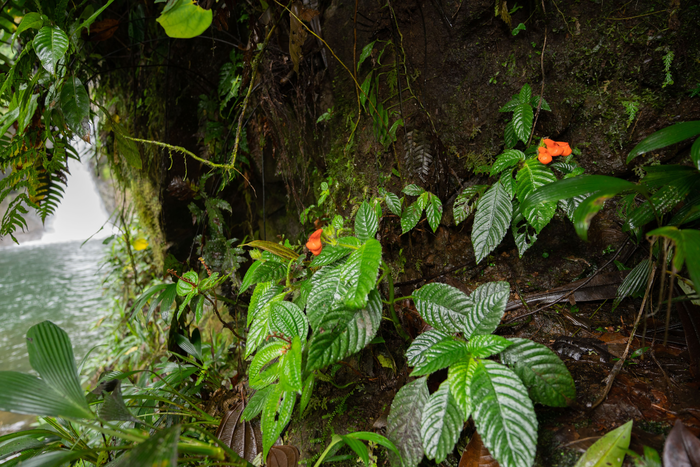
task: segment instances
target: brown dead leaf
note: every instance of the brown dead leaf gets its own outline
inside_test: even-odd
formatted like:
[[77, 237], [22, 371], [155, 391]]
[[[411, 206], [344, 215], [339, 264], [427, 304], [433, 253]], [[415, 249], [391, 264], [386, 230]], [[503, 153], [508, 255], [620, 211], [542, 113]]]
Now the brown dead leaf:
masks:
[[674, 427], [669, 434], [664, 447], [663, 460], [663, 464], [667, 466], [680, 467], [696, 467], [700, 466], [700, 440], [691, 433], [680, 420], [676, 420]]
[[239, 420], [245, 407], [244, 403], [240, 402], [231, 410], [226, 413], [217, 429], [216, 436], [244, 459], [252, 463], [257, 454], [262, 451], [262, 437], [260, 429], [249, 422], [243, 422]]
[[90, 26], [89, 30], [83, 39], [95, 42], [100, 41], [105, 41], [111, 38], [116, 32], [120, 22], [116, 19], [106, 19], [94, 23]]
[[458, 467], [499, 467], [499, 465], [495, 459], [491, 456], [488, 450], [484, 445], [478, 433], [475, 433], [466, 448], [460, 460]]
[[272, 446], [268, 454], [267, 461], [267, 467], [297, 467], [300, 455], [298, 448], [296, 446], [286, 445], [282, 445], [278, 446]]

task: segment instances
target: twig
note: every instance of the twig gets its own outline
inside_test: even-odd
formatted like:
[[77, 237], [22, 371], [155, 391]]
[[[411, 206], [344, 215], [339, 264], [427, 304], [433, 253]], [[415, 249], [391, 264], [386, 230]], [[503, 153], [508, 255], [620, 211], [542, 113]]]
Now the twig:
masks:
[[629, 236], [615, 254], [605, 265], [597, 270], [592, 276], [575, 288], [568, 292], [564, 293], [555, 299], [549, 302], [545, 305], [535, 310], [513, 318], [500, 325], [505, 325], [520, 319], [539, 312], [550, 307], [574, 294], [578, 290], [585, 286], [616, 259], [629, 241]]

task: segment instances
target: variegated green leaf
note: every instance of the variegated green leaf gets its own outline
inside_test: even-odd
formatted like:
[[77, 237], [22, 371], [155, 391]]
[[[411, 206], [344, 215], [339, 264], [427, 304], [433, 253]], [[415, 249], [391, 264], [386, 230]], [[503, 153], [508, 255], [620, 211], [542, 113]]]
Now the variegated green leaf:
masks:
[[426, 457], [438, 463], [442, 462], [454, 448], [462, 428], [464, 416], [460, 407], [451, 393], [449, 380], [442, 383], [437, 391], [431, 395], [423, 411], [421, 423], [421, 437]]
[[522, 207], [523, 201], [540, 187], [556, 181], [556, 178], [550, 169], [536, 159], [528, 159], [518, 172], [516, 178], [516, 193], [518, 200], [521, 204], [521, 210], [524, 216], [527, 220], [535, 229], [538, 234], [551, 220], [556, 210], [556, 202], [545, 203], [529, 207]]
[[513, 112], [513, 127], [515, 134], [520, 141], [526, 143], [529, 137], [534, 118], [533, 110], [529, 103], [529, 98], [528, 103], [522, 104], [516, 107]]
[[409, 185], [405, 187], [402, 191], [403, 193], [408, 195], [411, 196], [419, 196], [425, 192], [426, 191], [422, 188], [414, 184], [409, 184]]
[[488, 185], [476, 185], [472, 186], [469, 186], [464, 189], [456, 199], [453, 206], [453, 214], [455, 221], [455, 225], [458, 225], [469, 217], [475, 209], [477, 205], [477, 197], [481, 196], [488, 187]]
[[341, 301], [347, 292], [347, 286], [341, 279], [341, 272], [345, 265], [340, 264], [333, 266], [325, 266], [313, 275], [311, 282], [311, 290], [307, 302], [306, 314], [313, 331], [317, 332], [320, 324], [324, 316], [328, 311], [342, 305]]
[[363, 201], [355, 217], [355, 234], [358, 239], [363, 242], [369, 239], [375, 237], [378, 227], [378, 219], [374, 210], [370, 204], [365, 201]]
[[287, 391], [292, 391], [301, 394], [303, 388], [302, 379], [302, 342], [299, 336], [293, 336], [291, 345], [286, 348], [286, 352], [282, 358], [280, 364], [281, 368], [280, 385]]
[[448, 372], [448, 380], [450, 384], [450, 389], [457, 403], [461, 409], [464, 416], [463, 421], [467, 421], [473, 410], [470, 388], [472, 380], [477, 364], [478, 360], [473, 358], [469, 358], [460, 361], [450, 366]]
[[478, 360], [470, 386], [473, 409], [472, 417], [486, 447], [502, 467], [532, 467], [534, 460], [537, 442], [538, 424], [533, 405], [524, 386], [516, 374], [508, 368], [492, 360]]
[[398, 196], [393, 193], [389, 192], [385, 192], [384, 197], [385, 197], [385, 201], [391, 212], [396, 215], [400, 217], [402, 212], [402, 203], [404, 198], [399, 199]]
[[422, 366], [426, 359], [425, 352], [431, 347], [437, 343], [450, 337], [449, 335], [440, 331], [432, 329], [421, 334], [415, 339], [411, 343], [406, 352], [407, 361], [409, 366], [413, 367]]
[[476, 258], [477, 264], [499, 245], [504, 237], [510, 224], [512, 213], [512, 206], [511, 197], [500, 182], [497, 182], [480, 198], [474, 220], [472, 231], [472, 242], [474, 247]]
[[341, 278], [347, 285], [347, 291], [343, 298], [344, 304], [349, 307], [355, 309], [363, 308], [367, 303], [367, 296], [371, 290], [375, 287], [382, 255], [382, 247], [380, 243], [373, 238], [369, 238], [363, 245], [353, 252], [343, 266], [341, 273]]
[[414, 202], [405, 209], [401, 215], [401, 222], [402, 234], [406, 233], [413, 229], [419, 222], [421, 217], [422, 211], [418, 206], [416, 202]]
[[522, 257], [527, 250], [532, 246], [537, 239], [537, 235], [525, 219], [520, 210], [520, 206], [518, 201], [514, 199], [513, 206], [513, 217], [511, 225], [511, 229], [520, 257]]
[[512, 338], [508, 339], [514, 344], [501, 353], [502, 362], [510, 366], [528, 389], [531, 398], [536, 402], [546, 405], [558, 407], [564, 407], [575, 401], [576, 393], [574, 382], [567, 368], [557, 355], [545, 346], [527, 339], [517, 338]]
[[426, 322], [438, 330], [450, 334], [463, 331], [467, 328], [467, 319], [473, 308], [473, 304], [469, 297], [459, 290], [446, 284], [438, 283], [430, 283], [413, 292], [412, 294], [417, 311]]
[[422, 377], [402, 387], [394, 398], [387, 421], [387, 438], [395, 444], [401, 453], [401, 463], [393, 456], [391, 465], [405, 467], [416, 467], [422, 459], [424, 453], [421, 435], [421, 424], [424, 407], [428, 401], [429, 395], [426, 377]]
[[291, 419], [292, 414], [296, 398], [296, 394], [291, 391], [285, 391], [280, 385], [276, 385], [274, 390], [270, 393], [266, 401], [261, 418], [261, 426], [263, 437], [263, 458], [266, 459], [269, 450], [275, 442]]
[[470, 354], [477, 358], [486, 358], [501, 352], [511, 346], [512, 342], [500, 336], [492, 335], [472, 335], [467, 345], [467, 349]]
[[473, 307], [467, 317], [466, 326], [462, 331], [465, 339], [469, 339], [474, 335], [488, 335], [495, 331], [504, 313], [510, 291], [509, 283], [505, 282], [489, 282], [478, 287], [469, 297]]
[[309, 328], [308, 320], [300, 308], [292, 302], [286, 301], [279, 301], [271, 304], [270, 315], [270, 327], [272, 332], [280, 333], [290, 338], [298, 335], [304, 341], [307, 336]]
[[430, 194], [428, 205], [426, 207], [426, 216], [431, 229], [435, 232], [439, 226], [442, 216], [443, 208], [442, 203], [438, 197], [434, 195]]
[[273, 385], [274, 386], [268, 386], [263, 389], [257, 390], [248, 401], [246, 406], [241, 415], [241, 421], [249, 421], [256, 417], [263, 409], [268, 396], [277, 387]]
[[[283, 263], [275, 261], [266, 261], [264, 262], [255, 262], [248, 271], [244, 277], [239, 293], [243, 293], [249, 286], [264, 282], [271, 282], [275, 283], [287, 275], [287, 265]], [[256, 264], [258, 265], [254, 268], [253, 268]]]
[[424, 359], [420, 365], [416, 366], [410, 376], [418, 376], [427, 375], [441, 369], [452, 365], [468, 356], [469, 352], [466, 342], [454, 338], [449, 336], [428, 348], [425, 352]]
[[492, 167], [490, 176], [494, 176], [500, 173], [506, 169], [511, 168], [517, 166], [519, 162], [527, 160], [525, 154], [521, 151], [512, 149], [508, 149], [498, 156]]

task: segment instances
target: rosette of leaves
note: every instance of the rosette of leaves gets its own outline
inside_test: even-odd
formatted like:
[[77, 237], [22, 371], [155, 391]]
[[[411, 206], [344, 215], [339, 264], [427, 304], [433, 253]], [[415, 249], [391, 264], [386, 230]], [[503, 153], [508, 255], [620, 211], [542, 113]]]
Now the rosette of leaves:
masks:
[[[505, 338], [491, 334], [496, 328], [504, 312], [510, 289], [507, 282], [494, 282], [481, 285], [470, 296], [446, 284], [434, 283], [424, 286], [412, 294], [419, 315], [434, 328], [417, 337], [407, 351], [408, 364], [413, 367], [412, 376], [421, 377], [401, 388], [395, 397], [388, 420], [387, 436], [400, 449], [404, 467], [415, 467], [424, 455], [437, 463], [442, 462], [453, 449], [465, 422], [471, 416], [489, 452], [503, 467], [530, 467], [534, 461], [537, 437], [537, 423], [533, 402], [562, 408], [575, 399], [575, 387], [572, 377], [557, 355], [546, 347], [527, 339]], [[444, 368], [448, 368], [448, 377], [433, 394], [428, 394], [427, 375]]]
[[400, 199], [392, 193], [384, 192], [385, 200], [390, 210], [401, 218], [402, 235], [413, 229], [419, 222], [424, 211], [432, 231], [435, 232], [440, 224], [442, 218], [443, 208], [441, 200], [435, 195], [414, 184], [410, 184], [401, 191], [408, 196], [418, 196], [417, 200], [402, 210], [403, 198]]
[[248, 310], [248, 329], [245, 358], [253, 357], [248, 372], [249, 386], [256, 390], [242, 415], [242, 420], [249, 420], [261, 414], [264, 457], [288, 423], [299, 394], [301, 411], [305, 410], [312, 393], [317, 372], [361, 350], [374, 339], [382, 319], [382, 300], [377, 288], [377, 280], [382, 258], [382, 246], [375, 238], [382, 211], [378, 203], [362, 202], [355, 217], [354, 236], [335, 238], [335, 227], [329, 227], [324, 231], [322, 252], [306, 265], [303, 257], [290, 248], [270, 242], [257, 241], [250, 245], [263, 249], [244, 277], [242, 289], [254, 287]]

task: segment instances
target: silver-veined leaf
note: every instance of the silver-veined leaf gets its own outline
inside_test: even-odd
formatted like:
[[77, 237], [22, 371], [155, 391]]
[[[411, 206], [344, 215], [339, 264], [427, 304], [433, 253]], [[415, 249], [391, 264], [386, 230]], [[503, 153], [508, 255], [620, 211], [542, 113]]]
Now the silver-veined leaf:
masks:
[[473, 186], [469, 186], [464, 189], [456, 199], [453, 206], [453, 214], [455, 221], [455, 225], [458, 225], [470, 216], [475, 209], [477, 204], [476, 200], [488, 187], [488, 185], [475, 185]]
[[292, 302], [285, 301], [271, 303], [270, 316], [271, 321], [270, 324], [271, 331], [280, 333], [290, 338], [298, 335], [303, 341], [307, 337], [309, 325], [306, 317], [300, 308]]
[[438, 197], [430, 193], [429, 201], [426, 207], [426, 216], [431, 229], [435, 232], [439, 226], [442, 216], [443, 210], [442, 203]]
[[466, 326], [462, 331], [465, 339], [469, 339], [474, 335], [488, 335], [495, 331], [504, 313], [510, 291], [509, 282], [489, 282], [478, 287], [469, 297], [472, 303], [472, 308], [467, 316]]
[[342, 264], [333, 266], [326, 266], [322, 268], [314, 274], [311, 280], [311, 290], [307, 302], [306, 312], [309, 323], [315, 333], [319, 330], [319, 326], [324, 316], [328, 311], [338, 307], [343, 303], [341, 301], [347, 292], [347, 286], [341, 279], [341, 272], [345, 265]]
[[494, 176], [506, 169], [514, 167], [521, 161], [525, 161], [527, 156], [521, 151], [513, 149], [508, 149], [498, 156], [492, 167], [490, 176]]
[[512, 345], [512, 342], [500, 336], [494, 335], [472, 335], [467, 345], [467, 349], [470, 354], [477, 358], [486, 358], [503, 351]]
[[519, 377], [528, 389], [530, 396], [534, 401], [545, 405], [557, 407], [565, 407], [575, 400], [576, 391], [573, 379], [567, 368], [557, 355], [545, 346], [527, 339], [517, 338], [512, 338], [508, 339], [514, 344], [501, 353], [501, 359], [503, 363], [509, 365]]
[[418, 198], [416, 201], [416, 204], [419, 210], [422, 211], [426, 208], [429, 202], [429, 199], [432, 194], [426, 191], [424, 191]]
[[417, 310], [420, 315], [425, 321], [436, 329], [449, 334], [466, 330], [468, 315], [472, 312], [473, 304], [469, 297], [459, 290], [446, 284], [438, 283], [430, 283], [413, 292], [412, 296]]
[[504, 131], [504, 139], [505, 147], [509, 149], [514, 147], [518, 142], [518, 137], [516, 134], [513, 121], [511, 119], [506, 125]]
[[393, 193], [389, 192], [385, 192], [384, 197], [387, 205], [392, 213], [400, 217], [402, 210], [402, 203], [404, 198], [398, 198], [398, 196]]
[[241, 415], [241, 421], [249, 421], [256, 417], [263, 409], [266, 401], [271, 392], [275, 389], [276, 386], [268, 386], [264, 388], [256, 391], [249, 399]]
[[503, 172], [499, 178], [499, 181], [507, 192], [509, 196], [513, 197], [516, 192], [515, 184], [515, 180], [513, 177], [513, 169]]
[[325, 367], [360, 351], [373, 340], [381, 324], [382, 307], [381, 298], [376, 289], [370, 292], [366, 308], [354, 311], [346, 310], [331, 311], [326, 314], [325, 320], [320, 323], [319, 328], [324, 331], [315, 335], [310, 345], [306, 366], [308, 371]]
[[511, 197], [498, 181], [480, 198], [475, 215], [472, 231], [472, 242], [474, 247], [476, 258], [476, 262], [478, 263], [499, 245], [504, 237], [511, 222], [512, 210], [512, 206]]
[[[266, 301], [261, 300], [255, 303], [256, 307], [253, 311], [253, 318], [249, 328], [246, 344], [245, 358], [251, 355], [267, 338], [271, 334], [270, 323], [270, 310], [273, 303], [283, 301], [286, 294], [283, 290]], [[271, 287], [266, 294], [266, 298], [270, 295], [272, 291], [281, 289], [281, 287]], [[251, 314], [251, 307], [249, 306], [248, 314]]]
[[464, 416], [463, 422], [467, 420], [473, 411], [470, 386], [478, 361], [477, 359], [469, 358], [460, 361], [450, 366], [448, 372], [448, 380], [450, 384], [450, 389], [457, 403], [461, 409]]
[[414, 184], [408, 184], [402, 191], [403, 193], [408, 195], [411, 196], [419, 196], [425, 192], [426, 191], [422, 188]]
[[265, 305], [282, 291], [282, 288], [278, 286], [274, 286], [269, 281], [264, 283], [259, 283], [255, 288], [248, 308], [247, 325], [249, 327], [255, 317]]
[[421, 422], [424, 408], [428, 400], [429, 396], [426, 377], [422, 377], [402, 387], [394, 398], [387, 421], [387, 438], [394, 443], [401, 453], [401, 464], [396, 457], [392, 457], [392, 466], [416, 467], [422, 459], [424, 452], [421, 437]]
[[537, 239], [537, 235], [532, 228], [527, 222], [520, 210], [520, 206], [518, 201], [514, 199], [513, 206], [513, 218], [511, 224], [511, 229], [520, 257], [522, 257], [527, 250], [532, 246]]
[[402, 212], [401, 217], [401, 222], [402, 234], [406, 233], [413, 229], [418, 223], [421, 217], [422, 211], [417, 204], [417, 202], [415, 202], [410, 205]]
[[69, 40], [67, 35], [58, 27], [45, 26], [41, 28], [34, 38], [33, 43], [35, 51], [43, 66], [49, 73], [54, 74], [56, 70], [56, 64], [65, 54], [69, 46]]
[[493, 457], [504, 467], [531, 467], [534, 462], [538, 424], [533, 405], [524, 386], [516, 374], [508, 368], [492, 360], [478, 360], [470, 386], [473, 409], [472, 417], [485, 445]]
[[343, 266], [341, 273], [341, 279], [347, 283], [347, 291], [343, 298], [344, 304], [351, 308], [357, 309], [362, 308], [367, 304], [367, 296], [372, 289], [374, 289], [378, 274], [382, 253], [382, 247], [379, 241], [373, 238], [369, 238], [363, 245], [353, 252]]
[[540, 187], [556, 181], [556, 178], [550, 169], [536, 159], [530, 159], [526, 161], [518, 172], [516, 178], [516, 194], [518, 199], [521, 204], [521, 211], [526, 219], [535, 229], [538, 234], [551, 220], [556, 210], [556, 203], [552, 202], [544, 203], [538, 205], [523, 207], [522, 202]]
[[532, 98], [532, 92], [531, 88], [529, 84], [525, 83], [522, 87], [518, 96], [519, 99], [522, 104], [529, 104]]
[[420, 365], [416, 366], [410, 376], [419, 376], [426, 375], [447, 367], [463, 359], [469, 355], [467, 343], [449, 336], [433, 345], [426, 350], [424, 358]]
[[635, 266], [625, 278], [618, 288], [616, 297], [613, 303], [613, 311], [623, 299], [629, 296], [633, 296], [645, 290], [647, 285], [649, 276], [651, 273], [651, 264], [649, 259], [645, 259]]
[[296, 392], [301, 394], [303, 388], [302, 377], [302, 342], [299, 336], [294, 336], [290, 345], [287, 349], [280, 364], [281, 368], [280, 385], [286, 390]]
[[464, 415], [460, 407], [451, 393], [449, 379], [442, 383], [437, 391], [431, 395], [423, 411], [421, 423], [421, 437], [426, 457], [438, 463], [442, 462], [453, 449], [461, 431], [463, 423]]
[[378, 229], [378, 218], [374, 210], [370, 204], [365, 201], [363, 201], [355, 217], [355, 234], [358, 239], [363, 242], [371, 238], [374, 238]]
[[409, 366], [413, 367], [422, 366], [426, 358], [425, 352], [435, 344], [451, 337], [447, 334], [434, 329], [431, 329], [421, 334], [412, 341], [406, 352], [407, 361]]

